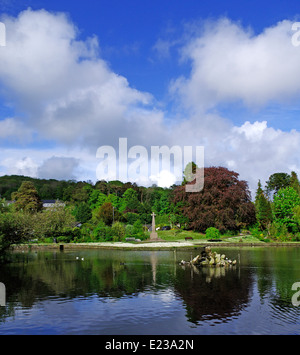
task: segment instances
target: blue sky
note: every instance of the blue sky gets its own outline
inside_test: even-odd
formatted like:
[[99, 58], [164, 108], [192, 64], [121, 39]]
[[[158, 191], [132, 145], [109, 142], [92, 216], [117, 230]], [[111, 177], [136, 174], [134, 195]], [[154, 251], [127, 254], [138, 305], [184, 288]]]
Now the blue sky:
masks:
[[297, 19], [300, 13], [298, 1], [265, 1], [247, 0], [243, 1], [201, 0], [174, 1], [166, 0], [124, 0], [88, 0], [83, 2], [68, 0], [57, 1], [29, 0], [25, 1], [13, 0], [3, 0], [2, 12], [17, 16], [19, 12], [25, 10], [29, 7], [34, 10], [45, 9], [49, 11], [62, 12], [67, 14], [80, 31], [80, 37], [84, 39], [95, 34], [99, 39], [101, 50], [101, 55], [110, 65], [115, 72], [125, 76], [129, 81], [131, 85], [143, 91], [148, 91], [154, 94], [159, 99], [164, 98], [168, 87], [169, 81], [176, 76], [189, 71], [189, 66], [179, 62], [178, 54], [175, 46], [170, 59], [162, 58], [155, 52], [155, 45], [159, 39], [174, 40], [180, 40], [185, 30], [191, 23], [209, 19], [217, 19], [225, 16], [234, 21], [238, 21], [245, 27], [251, 26], [255, 33], [260, 33], [264, 28], [271, 26], [284, 19]]
[[[300, 20], [299, 1], [227, 1], [131, 0], [87, 1], [0, 0], [0, 19], [6, 26], [6, 46], [0, 49], [0, 174], [18, 174], [49, 178], [96, 180], [97, 161], [96, 156], [97, 147], [109, 145], [117, 148], [119, 137], [127, 137], [129, 146], [142, 145], [149, 149], [154, 145], [205, 146], [205, 166], [222, 165], [238, 172], [249, 184], [253, 191], [259, 179], [266, 181], [269, 175], [279, 171], [300, 173], [299, 159], [300, 139], [299, 113], [300, 109], [300, 48], [292, 45], [292, 24]], [[174, 182], [171, 176], [167, 179], [150, 180], [163, 186]], [[141, 177], [139, 183], [146, 183], [147, 177]]]

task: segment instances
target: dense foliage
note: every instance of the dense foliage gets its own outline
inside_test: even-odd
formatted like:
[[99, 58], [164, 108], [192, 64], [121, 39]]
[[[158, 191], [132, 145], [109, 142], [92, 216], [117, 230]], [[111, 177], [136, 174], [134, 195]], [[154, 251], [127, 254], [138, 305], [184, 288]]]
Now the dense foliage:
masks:
[[300, 184], [296, 173], [292, 171], [291, 175], [283, 173], [276, 173], [270, 176], [270, 177], [266, 184], [265, 190], [263, 190], [259, 180], [255, 201], [255, 204], [257, 220], [257, 227], [263, 234], [265, 240], [272, 239], [283, 241], [300, 241]]
[[17, 211], [22, 211], [32, 213], [36, 212], [41, 211], [42, 207], [42, 202], [35, 187], [33, 183], [28, 181], [24, 181], [20, 187], [17, 192], [12, 193], [12, 199], [16, 201], [15, 202], [14, 206]]
[[213, 239], [219, 239], [221, 235], [220, 236], [220, 232], [217, 228], [213, 227], [208, 227], [210, 228], [207, 228], [205, 233], [206, 237], [208, 240]]
[[[64, 181], [35, 179], [22, 176], [0, 176], [0, 252], [6, 250], [10, 245], [29, 241], [42, 242], [79, 242], [120, 241], [129, 237], [142, 240], [149, 237], [148, 229], [151, 225], [151, 214], [154, 210], [156, 217], [156, 223], [158, 227], [168, 226], [173, 229], [185, 229], [205, 233], [212, 238], [219, 238], [224, 232], [235, 233], [250, 227], [253, 234], [266, 241], [271, 239], [280, 240], [300, 240], [300, 184], [296, 173], [276, 173], [270, 176], [264, 190], [259, 180], [254, 203], [252, 202], [247, 182], [239, 179], [239, 174], [222, 167], [204, 168], [204, 189], [199, 192], [188, 193], [185, 188], [185, 184], [193, 184], [185, 169], [182, 185], [164, 189], [156, 186], [145, 187], [119, 181], [99, 181], [95, 184], [89, 181]], [[54, 200], [61, 201], [50, 208], [42, 208], [42, 200]], [[191, 162], [192, 172], [195, 173], [196, 165]]]

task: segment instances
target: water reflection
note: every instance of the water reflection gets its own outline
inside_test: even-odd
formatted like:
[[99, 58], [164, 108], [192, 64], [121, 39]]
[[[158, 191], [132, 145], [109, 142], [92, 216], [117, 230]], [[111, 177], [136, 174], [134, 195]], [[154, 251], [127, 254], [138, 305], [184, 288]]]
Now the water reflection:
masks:
[[[300, 309], [292, 306], [291, 299], [293, 292], [290, 285], [300, 280], [300, 249], [265, 249], [229, 249], [224, 253], [231, 258], [236, 258], [240, 254], [240, 263], [234, 268], [202, 268], [178, 265], [180, 260], [189, 260], [191, 252], [155, 251], [138, 251], [84, 250], [69, 252], [47, 252], [15, 253], [10, 264], [0, 266], [0, 281], [6, 285], [6, 307], [0, 307], [0, 334], [21, 332], [17, 324], [24, 327], [23, 318], [27, 319], [28, 332], [62, 333], [133, 334], [153, 334], [159, 329], [160, 334], [186, 334], [206, 332], [218, 331], [224, 333], [248, 333], [250, 329], [262, 333], [268, 331], [277, 333], [284, 329], [293, 333], [297, 332], [299, 325]], [[264, 313], [265, 319], [258, 318], [258, 312]], [[238, 328], [233, 328], [233, 322], [238, 323]], [[226, 323], [231, 324], [226, 329]]]
[[253, 279], [250, 273], [238, 267], [224, 268], [198, 268], [194, 266], [183, 266], [177, 276], [175, 284], [175, 288], [187, 305], [187, 316], [190, 321], [197, 324], [203, 320], [216, 319], [220, 320], [239, 315], [244, 306], [248, 303]]

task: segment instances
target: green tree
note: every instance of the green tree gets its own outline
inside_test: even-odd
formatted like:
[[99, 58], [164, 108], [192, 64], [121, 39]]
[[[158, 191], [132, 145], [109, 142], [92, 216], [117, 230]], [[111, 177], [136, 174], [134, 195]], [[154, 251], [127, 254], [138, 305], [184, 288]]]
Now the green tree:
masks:
[[151, 213], [152, 213], [152, 209], [150, 203], [148, 202], [143, 202], [142, 204], [141, 202], [138, 213], [139, 218], [143, 224], [151, 224], [152, 220]]
[[261, 183], [259, 180], [258, 184], [258, 188], [256, 192], [255, 202], [256, 216], [257, 221], [260, 229], [265, 230], [272, 221], [273, 219], [271, 204], [270, 202], [265, 195], [263, 190], [262, 189]]
[[78, 222], [85, 223], [91, 219], [92, 217], [92, 213], [90, 208], [88, 204], [84, 202], [83, 202], [76, 206], [73, 212], [73, 214]]
[[75, 186], [74, 183], [69, 184], [66, 188], [64, 188], [62, 196], [63, 201], [71, 201], [73, 192], [75, 190]]
[[293, 221], [294, 219], [299, 226], [300, 226], [300, 205], [298, 206], [296, 206], [293, 210]]
[[58, 203], [56, 203], [53, 207], [39, 213], [37, 213], [31, 216], [32, 230], [33, 237], [41, 239], [46, 238], [52, 238], [65, 235], [66, 234], [72, 234], [72, 231], [76, 224], [76, 221], [70, 209], [65, 207]]
[[134, 222], [133, 227], [133, 234], [138, 234], [143, 233], [143, 226], [140, 220], [138, 220]]
[[290, 182], [290, 186], [295, 189], [300, 196], [300, 185], [297, 174], [295, 173], [297, 172], [292, 171], [291, 173]]
[[170, 197], [169, 199], [170, 194], [170, 190], [167, 190], [167, 189], [162, 192], [161, 197], [159, 203], [160, 201], [160, 214], [169, 214], [171, 210]]
[[273, 207], [274, 216], [276, 221], [283, 225], [283, 224], [287, 226], [288, 230], [294, 232], [298, 225], [294, 217], [294, 211], [296, 207], [300, 205], [300, 197], [293, 187], [287, 187], [279, 190], [276, 196], [274, 196]]
[[127, 212], [124, 216], [126, 218], [127, 224], [133, 225], [135, 221], [137, 221], [139, 218], [139, 214], [131, 212]]
[[170, 195], [171, 190], [169, 189], [167, 189], [159, 188], [154, 195], [154, 202], [152, 206], [153, 206], [153, 210], [159, 215], [169, 214], [171, 210]]
[[105, 202], [109, 202], [113, 204], [112, 205], [116, 208], [119, 209], [120, 205], [120, 198], [115, 194], [110, 194], [106, 197]]
[[98, 199], [100, 192], [99, 190], [93, 190], [91, 194], [90, 195], [88, 202], [89, 205], [91, 209], [96, 209], [94, 208], [99, 207], [98, 203]]
[[19, 244], [23, 242], [27, 241], [32, 238], [33, 228], [33, 222], [30, 214], [22, 212], [17, 211], [17, 212], [0, 213], [0, 256], [3, 256], [7, 250], [11, 247], [12, 244]]
[[113, 206], [111, 203], [107, 202], [108, 203], [104, 203], [101, 207], [99, 207], [95, 214], [96, 218], [103, 221], [106, 225], [111, 225], [114, 219], [114, 211]]
[[144, 231], [143, 226], [140, 220], [137, 220], [133, 225], [133, 235], [138, 238], [143, 240], [144, 238], [145, 240], [145, 235]]
[[258, 182], [258, 187], [256, 192], [255, 201], [255, 206], [257, 205], [259, 196], [262, 194], [263, 194], [263, 191], [260, 179]]
[[140, 203], [138, 199], [138, 195], [136, 191], [132, 188], [129, 188], [124, 192], [123, 197], [121, 201], [120, 208], [121, 213], [122, 212], [134, 212], [134, 213], [138, 212], [139, 206], [140, 208]]
[[14, 205], [16, 210], [19, 211], [29, 212], [32, 213], [37, 212], [41, 210], [43, 206], [37, 191], [33, 183], [29, 181], [26, 181], [22, 183], [22, 184], [18, 190], [18, 191], [12, 194], [12, 198], [16, 201]]
[[89, 196], [92, 191], [92, 189], [90, 185], [83, 182], [78, 182], [72, 193], [71, 197], [72, 201], [79, 202], [87, 202], [89, 198]]
[[266, 183], [266, 191], [269, 197], [270, 196], [273, 194], [276, 195], [281, 188], [284, 188], [290, 186], [290, 175], [286, 173], [275, 173], [270, 176], [268, 181]]
[[114, 222], [112, 226], [112, 230], [113, 240], [116, 241], [121, 241], [122, 239], [125, 235], [125, 228], [123, 224], [117, 221], [118, 222]]
[[133, 235], [133, 225], [129, 224], [128, 223], [125, 227], [125, 236], [128, 237], [132, 237]]

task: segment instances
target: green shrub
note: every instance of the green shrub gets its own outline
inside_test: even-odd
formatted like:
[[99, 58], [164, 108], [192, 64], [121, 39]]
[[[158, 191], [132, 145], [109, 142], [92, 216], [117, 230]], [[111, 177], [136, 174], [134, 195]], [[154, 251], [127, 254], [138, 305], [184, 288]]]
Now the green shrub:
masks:
[[137, 213], [127, 212], [125, 216], [126, 219], [128, 224], [131, 225], [132, 225], [139, 219], [139, 215]]
[[300, 240], [300, 232], [296, 233], [292, 238], [292, 241], [294, 241], [297, 242], [295, 241], [299, 242]]
[[105, 237], [104, 236], [104, 241], [113, 241], [113, 231], [111, 227], [107, 226], [104, 228], [106, 228]]
[[106, 227], [104, 222], [102, 221], [100, 221], [93, 231], [93, 235], [94, 237], [97, 241], [101, 241], [105, 240], [105, 239], [107, 232], [107, 227]]
[[217, 228], [213, 227], [208, 227], [210, 228], [206, 229], [206, 233], [205, 231], [206, 237], [208, 239], [219, 239], [221, 235], [220, 236], [220, 232]]
[[134, 229], [133, 225], [129, 224], [127, 226], [126, 224], [125, 231], [125, 236], [128, 237], [132, 237], [134, 233]]
[[[268, 233], [267, 231], [262, 231], [260, 228], [260, 226], [257, 226], [250, 228], [250, 232], [252, 236], [260, 240], [265, 242], [269, 242], [270, 241], [267, 237]], [[269, 227], [269, 235], [270, 233], [270, 228], [272, 227]]]
[[125, 230], [124, 225], [120, 222], [116, 222], [112, 225], [111, 229], [112, 229], [113, 240], [116, 241], [121, 241], [122, 239], [125, 235]]
[[148, 234], [144, 231], [144, 227], [141, 222], [140, 219], [133, 224], [133, 236], [138, 239], [143, 240], [144, 240], [148, 238]]
[[[71, 240], [71, 238], [67, 236], [60, 236], [57, 238], [57, 242], [60, 243], [69, 243]], [[53, 238], [52, 241], [53, 243]]]
[[48, 243], [46, 244], [50, 243], [48, 244], [53, 243], [53, 238], [44, 238], [43, 241], [43, 243]]
[[277, 221], [274, 221], [270, 226], [268, 230], [271, 237], [277, 240], [282, 242], [291, 240], [293, 236], [289, 233], [288, 228], [286, 225], [281, 223]]

